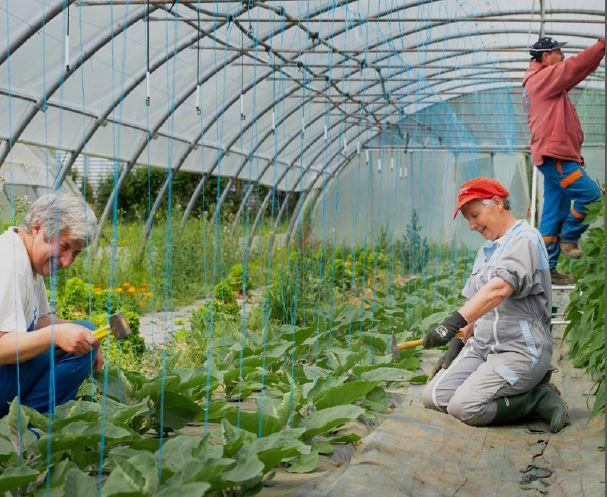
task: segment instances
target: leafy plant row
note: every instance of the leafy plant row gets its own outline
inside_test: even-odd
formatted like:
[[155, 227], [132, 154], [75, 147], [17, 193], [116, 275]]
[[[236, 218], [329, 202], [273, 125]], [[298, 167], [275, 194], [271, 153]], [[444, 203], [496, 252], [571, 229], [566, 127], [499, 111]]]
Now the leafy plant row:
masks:
[[605, 212], [604, 201], [594, 203], [590, 208], [585, 221], [591, 225], [582, 240], [583, 257], [573, 263], [573, 272], [576, 282], [575, 290], [570, 295], [570, 302], [566, 310], [565, 317], [570, 321], [565, 331], [565, 337], [569, 347], [568, 354], [574, 366], [586, 368], [587, 372], [595, 381], [593, 390], [594, 400], [590, 415], [603, 415], [605, 411], [605, 231], [604, 220]]

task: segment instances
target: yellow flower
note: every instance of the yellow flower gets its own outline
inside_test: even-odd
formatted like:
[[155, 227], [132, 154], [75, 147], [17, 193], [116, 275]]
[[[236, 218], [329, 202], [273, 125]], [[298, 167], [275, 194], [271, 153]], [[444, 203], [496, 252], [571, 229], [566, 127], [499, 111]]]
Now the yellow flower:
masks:
[[115, 292], [118, 293], [122, 293], [123, 289], [120, 287], [119, 287], [115, 289]]
[[127, 291], [132, 294], [136, 293], [136, 288], [132, 286], [129, 286]]
[[140, 307], [144, 307], [145, 305], [145, 301], [139, 301], [138, 304]]
[[123, 285], [124, 288], [127, 289], [131, 286], [130, 283], [126, 282]]
[[148, 291], [147, 290], [144, 294], [146, 297], [151, 298], [152, 296], [152, 292]]

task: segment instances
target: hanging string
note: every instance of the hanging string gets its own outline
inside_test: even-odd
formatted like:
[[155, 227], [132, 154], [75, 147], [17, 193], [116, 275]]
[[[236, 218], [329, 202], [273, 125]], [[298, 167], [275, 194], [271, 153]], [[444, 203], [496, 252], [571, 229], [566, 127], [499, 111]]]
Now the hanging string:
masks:
[[200, 35], [201, 31], [200, 26], [200, 9], [197, 9], [197, 28], [198, 32], [197, 41], [197, 52], [196, 85], [195, 108], [197, 114], [200, 115], [201, 113], [200, 99], [201, 97], [201, 85], [200, 62], [200, 53], [201, 55], [200, 44], [201, 37]]
[[150, 10], [150, 1], [148, 0], [146, 2], [146, 75], [145, 79], [146, 83], [146, 94], [145, 103], [148, 108], [150, 105], [150, 16], [149, 18]]
[[68, 2], [67, 9], [67, 23], [65, 41], [65, 57], [66, 73], [69, 73], [70, 69], [70, 62], [69, 64], [70, 56], [69, 50], [70, 28], [70, 5]]

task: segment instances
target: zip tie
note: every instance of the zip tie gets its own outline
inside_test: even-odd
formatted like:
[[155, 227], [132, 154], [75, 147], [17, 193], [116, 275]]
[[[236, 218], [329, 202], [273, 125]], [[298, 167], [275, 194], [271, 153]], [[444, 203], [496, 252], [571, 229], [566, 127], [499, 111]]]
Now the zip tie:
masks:
[[347, 153], [347, 140], [345, 136], [343, 138], [344, 149], [344, 153]]
[[275, 112], [273, 109], [272, 114], [272, 131], [275, 132], [276, 130], [276, 125]]
[[381, 172], [381, 158], [378, 158], [378, 172]]
[[360, 145], [360, 140], [357, 139], [356, 148], [357, 151], [357, 155], [360, 155], [361, 148]]
[[394, 157], [391, 157], [390, 162], [390, 166], [391, 170], [394, 170]]
[[200, 101], [200, 91], [201, 85], [197, 85], [196, 88], [196, 93], [195, 106], [196, 112], [199, 116], [201, 114]]
[[406, 166], [404, 171], [405, 173], [405, 178], [408, 177], [408, 169]]
[[325, 143], [328, 139], [328, 128], [326, 122], [324, 125], [324, 137]]
[[402, 179], [403, 177], [403, 168], [401, 167], [399, 167], [399, 178]]
[[150, 72], [148, 71], [146, 71], [146, 98], [145, 102], [147, 107], [151, 106], [150, 105]]
[[366, 149], [365, 152], [365, 158], [367, 165], [369, 162], [369, 149]]
[[305, 121], [303, 116], [301, 116], [301, 133], [304, 134], [305, 134]]
[[65, 56], [66, 72], [70, 72], [69, 55], [69, 34], [66, 34], [65, 39]]

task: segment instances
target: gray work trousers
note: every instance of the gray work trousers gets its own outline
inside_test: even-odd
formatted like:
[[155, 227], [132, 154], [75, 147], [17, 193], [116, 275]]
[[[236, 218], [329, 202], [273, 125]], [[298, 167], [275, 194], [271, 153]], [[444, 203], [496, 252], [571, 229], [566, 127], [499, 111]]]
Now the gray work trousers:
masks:
[[541, 324], [518, 319], [505, 319], [498, 322], [487, 320], [477, 321], [474, 334], [448, 369], [441, 370], [426, 386], [423, 393], [423, 402], [425, 407], [445, 412], [469, 425], [480, 426], [488, 424], [494, 419], [497, 411], [496, 398], [515, 395], [529, 391], [537, 385], [550, 368], [552, 352], [552, 340], [549, 331]]

